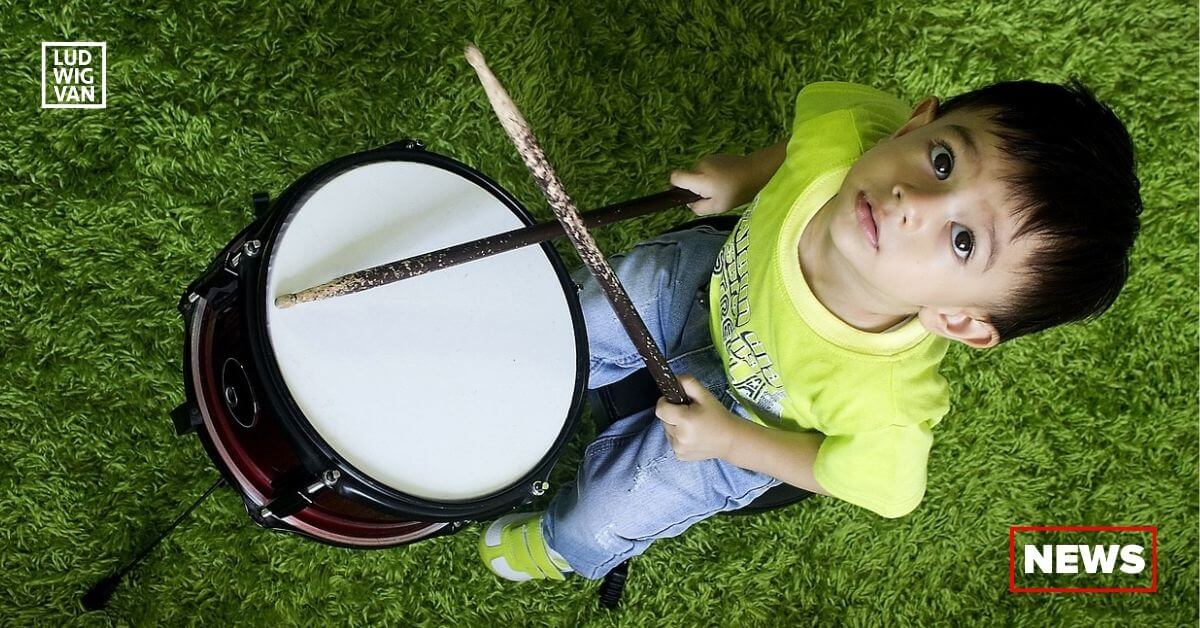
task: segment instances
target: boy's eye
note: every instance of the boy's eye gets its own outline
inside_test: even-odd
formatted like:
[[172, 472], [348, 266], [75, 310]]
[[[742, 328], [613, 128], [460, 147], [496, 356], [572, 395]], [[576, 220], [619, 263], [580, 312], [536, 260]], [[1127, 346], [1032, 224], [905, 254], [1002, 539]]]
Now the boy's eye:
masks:
[[950, 148], [944, 144], [940, 143], [934, 143], [930, 149], [930, 159], [937, 177], [940, 180], [944, 180], [949, 177], [953, 169], [954, 163], [954, 155]]
[[972, 232], [963, 226], [954, 223], [952, 226], [951, 237], [952, 247], [956, 255], [964, 261], [970, 258], [974, 248], [974, 238]]

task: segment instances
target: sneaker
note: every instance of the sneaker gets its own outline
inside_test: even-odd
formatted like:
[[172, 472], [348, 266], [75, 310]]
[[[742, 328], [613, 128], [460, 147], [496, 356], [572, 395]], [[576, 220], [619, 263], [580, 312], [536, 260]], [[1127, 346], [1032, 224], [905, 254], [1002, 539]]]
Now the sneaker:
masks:
[[558, 553], [548, 547], [541, 534], [542, 513], [516, 513], [502, 516], [487, 527], [478, 544], [480, 555], [491, 571], [502, 578], [513, 581], [525, 581], [535, 579], [565, 580], [565, 573], [571, 572], [569, 565]]

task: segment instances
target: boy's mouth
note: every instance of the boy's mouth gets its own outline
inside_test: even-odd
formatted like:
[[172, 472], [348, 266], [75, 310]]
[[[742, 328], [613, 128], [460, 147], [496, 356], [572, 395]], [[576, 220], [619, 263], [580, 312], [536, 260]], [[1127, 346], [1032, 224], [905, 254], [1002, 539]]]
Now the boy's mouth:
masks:
[[878, 250], [878, 230], [877, 225], [873, 216], [873, 209], [864, 192], [860, 191], [857, 200], [855, 211], [858, 224], [865, 237], [872, 248]]

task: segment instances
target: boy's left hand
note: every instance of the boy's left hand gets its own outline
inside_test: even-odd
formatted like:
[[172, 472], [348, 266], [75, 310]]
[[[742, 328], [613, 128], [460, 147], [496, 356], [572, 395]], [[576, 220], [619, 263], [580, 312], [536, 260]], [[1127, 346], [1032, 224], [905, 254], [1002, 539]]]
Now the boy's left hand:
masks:
[[690, 375], [684, 375], [677, 378], [692, 403], [685, 405], [674, 405], [664, 397], [659, 399], [656, 406], [656, 415], [663, 421], [668, 440], [677, 457], [684, 462], [726, 457], [735, 436], [736, 429], [742, 420], [728, 411], [700, 382]]

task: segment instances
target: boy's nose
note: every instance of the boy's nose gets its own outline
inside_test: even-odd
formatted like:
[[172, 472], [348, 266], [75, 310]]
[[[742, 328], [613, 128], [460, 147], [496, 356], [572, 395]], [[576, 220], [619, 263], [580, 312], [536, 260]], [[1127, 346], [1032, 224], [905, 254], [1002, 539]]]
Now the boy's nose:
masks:
[[898, 216], [899, 226], [903, 229], [919, 229], [922, 222], [922, 213], [919, 208], [926, 201], [925, 194], [911, 186], [901, 183], [894, 184], [892, 192]]

